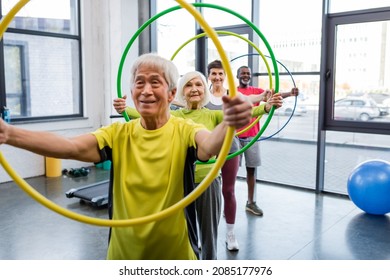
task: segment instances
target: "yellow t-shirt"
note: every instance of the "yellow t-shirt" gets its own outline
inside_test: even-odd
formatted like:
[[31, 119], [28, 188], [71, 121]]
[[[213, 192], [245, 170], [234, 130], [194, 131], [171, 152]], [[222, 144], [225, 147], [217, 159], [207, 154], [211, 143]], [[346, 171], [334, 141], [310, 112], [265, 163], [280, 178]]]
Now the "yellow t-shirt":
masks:
[[[168, 122], [161, 129], [151, 130], [145, 130], [140, 123], [140, 119], [125, 123], [118, 122], [94, 132], [101, 150], [106, 146], [112, 148], [112, 164], [114, 172], [113, 181], [113, 219], [129, 219], [141, 217], [159, 212], [169, 207], [183, 198], [183, 175], [187, 149], [196, 146], [194, 134], [205, 127], [192, 121], [171, 116]], [[184, 210], [181, 210], [163, 220], [132, 227], [118, 227], [112, 228], [107, 259], [197, 259], [190, 241]]]
[[[223, 114], [222, 110], [212, 110], [205, 108], [200, 109], [190, 110], [186, 109], [172, 110], [170, 111], [171, 115], [182, 118], [186, 119], [190, 119], [197, 123], [202, 124], [209, 130], [211, 131], [219, 124], [223, 121]], [[196, 165], [195, 176], [195, 183], [200, 183], [208, 174], [215, 164], [211, 163], [200, 163]], [[126, 111], [130, 118], [139, 118], [140, 116], [137, 110], [130, 107], [126, 107]]]

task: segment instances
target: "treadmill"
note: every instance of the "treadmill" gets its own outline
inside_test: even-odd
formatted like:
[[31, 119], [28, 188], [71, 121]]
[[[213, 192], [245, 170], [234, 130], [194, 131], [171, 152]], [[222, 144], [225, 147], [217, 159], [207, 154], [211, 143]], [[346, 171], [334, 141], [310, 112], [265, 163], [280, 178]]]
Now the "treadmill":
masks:
[[71, 189], [65, 193], [67, 198], [79, 198], [81, 202], [85, 202], [92, 205], [94, 207], [98, 208], [102, 207], [107, 206], [108, 202], [109, 190], [109, 184], [110, 180], [107, 180], [95, 183], [81, 187]]

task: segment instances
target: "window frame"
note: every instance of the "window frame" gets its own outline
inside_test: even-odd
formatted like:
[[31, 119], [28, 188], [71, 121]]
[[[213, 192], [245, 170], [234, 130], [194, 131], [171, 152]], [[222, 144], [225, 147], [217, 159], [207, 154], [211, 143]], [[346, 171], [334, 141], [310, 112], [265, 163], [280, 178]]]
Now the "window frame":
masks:
[[337, 120], [333, 119], [333, 108], [335, 100], [333, 92], [334, 77], [335, 61], [336, 35], [337, 26], [346, 24], [365, 23], [390, 20], [390, 7], [386, 9], [381, 8], [375, 9], [354, 11], [327, 15], [326, 29], [327, 31], [327, 51], [325, 55], [326, 59], [322, 71], [322, 75], [323, 83], [325, 88], [323, 92], [329, 93], [323, 101], [324, 107], [324, 124], [322, 130], [349, 132], [375, 134], [379, 134], [390, 135], [389, 124], [384, 122], [375, 122], [353, 121]]
[[[38, 116], [31, 116], [11, 117], [11, 123], [30, 123], [57, 120], [63, 120], [79, 118], [84, 118], [84, 96], [83, 92], [82, 59], [81, 32], [81, 11], [80, 9], [81, 5], [79, 0], [74, 0], [76, 7], [76, 16], [75, 23], [77, 26], [77, 35], [35, 30], [25, 29], [21, 29], [9, 27], [5, 33], [21, 34], [25, 35], [36, 36], [51, 38], [57, 38], [73, 40], [77, 42], [78, 57], [79, 86], [78, 84], [79, 100], [78, 113], [62, 115]], [[7, 100], [5, 73], [4, 44], [4, 40], [0, 40], [0, 45], [0, 110], [0, 114], [3, 114], [4, 109], [7, 105], [6, 98]], [[27, 62], [23, 64], [26, 68], [21, 70], [24, 76], [29, 66]], [[27, 95], [29, 88], [23, 85], [23, 91], [22, 95]], [[0, 16], [2, 15], [1, 4], [3, 0], [0, 0]], [[29, 55], [25, 52], [24, 51], [25, 56]], [[27, 57], [22, 57], [23, 61]], [[27, 112], [28, 108], [26, 108]]]
[[[26, 58], [28, 57], [28, 53], [26, 51], [26, 43], [22, 41], [12, 40], [4, 44], [4, 51], [7, 46], [11, 47], [15, 47], [19, 49], [20, 51], [20, 66], [21, 72], [20, 74], [21, 78], [21, 82], [20, 80], [22, 91], [20, 95], [21, 113], [21, 114], [28, 115], [28, 110], [30, 103], [30, 99], [27, 99], [28, 93], [28, 88], [24, 82], [23, 84], [23, 82], [29, 74], [28, 75], [29, 70], [28, 66], [26, 63]], [[16, 95], [16, 93], [7, 93], [8, 96]], [[3, 72], [5, 76], [5, 71], [3, 71]]]

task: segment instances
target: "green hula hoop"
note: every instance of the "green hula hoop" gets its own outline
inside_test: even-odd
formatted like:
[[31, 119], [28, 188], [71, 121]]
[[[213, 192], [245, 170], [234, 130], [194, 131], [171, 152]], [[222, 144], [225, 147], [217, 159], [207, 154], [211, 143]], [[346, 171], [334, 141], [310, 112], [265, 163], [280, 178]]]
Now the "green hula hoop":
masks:
[[[234, 36], [244, 41], [245, 41], [255, 49], [262, 58], [266, 66], [268, 74], [269, 82], [269, 88], [272, 88], [273, 85], [272, 80], [272, 75], [270, 67], [268, 62], [266, 58], [259, 48], [251, 41], [243, 36], [240, 35], [236, 33], [228, 31], [214, 31], [218, 34]], [[187, 45], [193, 41], [202, 37], [204, 37], [208, 35], [205, 33], [201, 33], [197, 35], [188, 40], [179, 47], [169, 59], [174, 60], [178, 53]]]
[[[262, 58], [266, 66], [268, 73], [270, 88], [272, 88], [272, 75], [268, 61], [264, 55], [261, 51], [253, 42], [246, 38], [236, 33], [235, 33], [228, 31], [216, 31], [217, 34], [228, 35], [234, 36], [239, 38], [245, 41], [253, 47], [259, 54]], [[203, 37], [208, 35], [205, 33], [201, 33], [191, 38], [182, 44], [174, 53], [171, 57], [171, 60], [174, 60], [178, 53], [186, 46], [190, 43], [195, 40]], [[251, 141], [246, 144], [246, 145], [236, 152], [229, 155], [228, 154], [227, 160], [239, 155], [240, 155], [252, 146], [256, 141]], [[206, 162], [197, 161], [197, 164], [210, 164], [215, 162], [215, 158]], [[256, 120], [252, 122], [253, 123], [246, 128], [251, 127], [259, 121], [261, 117], [259, 116]], [[262, 132], [259, 131], [259, 138], [263, 133], [264, 131]], [[266, 125], [268, 126], [269, 121]]]
[[[200, 3], [193, 3], [192, 5], [195, 7], [202, 7], [215, 9], [223, 11], [237, 17], [243, 21], [254, 30], [257, 34], [262, 40], [266, 47], [269, 53], [272, 63], [274, 71], [275, 81], [275, 92], [279, 92], [279, 76], [277, 64], [274, 54], [270, 45], [263, 34], [260, 31], [251, 21], [239, 14], [234, 11], [224, 7], [212, 4]], [[122, 98], [122, 76], [124, 64], [129, 51], [134, 42], [139, 36], [143, 31], [147, 27], [159, 18], [167, 14], [182, 8], [181, 6], [174, 6], [163, 11], [157, 14], [145, 22], [134, 34], [129, 41], [125, 48], [120, 61], [118, 69], [117, 80], [117, 94], [118, 98]], [[273, 106], [266, 121], [265, 122], [262, 127], [257, 138], [261, 136], [260, 132], [264, 131], [268, 125], [274, 113], [275, 107]], [[126, 121], [131, 120], [125, 110], [122, 114]], [[248, 144], [253, 145], [252, 141]]]

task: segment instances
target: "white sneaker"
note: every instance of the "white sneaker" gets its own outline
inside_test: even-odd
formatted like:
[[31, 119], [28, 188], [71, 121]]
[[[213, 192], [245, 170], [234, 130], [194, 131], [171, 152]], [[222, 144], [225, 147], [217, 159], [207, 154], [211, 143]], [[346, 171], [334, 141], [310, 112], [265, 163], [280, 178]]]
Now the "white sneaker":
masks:
[[228, 232], [226, 236], [226, 245], [228, 250], [231, 251], [237, 251], [239, 250], [239, 246], [235, 236], [234, 232]]

